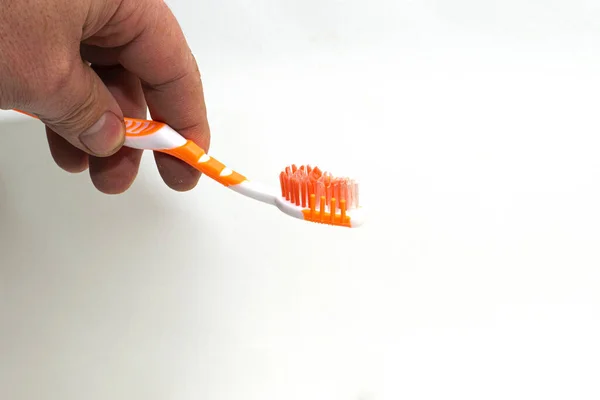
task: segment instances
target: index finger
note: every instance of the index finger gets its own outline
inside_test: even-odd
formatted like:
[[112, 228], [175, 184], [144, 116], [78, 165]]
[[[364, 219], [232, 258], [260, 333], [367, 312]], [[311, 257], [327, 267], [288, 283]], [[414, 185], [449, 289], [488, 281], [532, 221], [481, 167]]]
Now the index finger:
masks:
[[[207, 116], [202, 82], [199, 69], [182, 30], [173, 13], [163, 1], [151, 1], [144, 13], [144, 20], [140, 22], [136, 37], [121, 49], [119, 61], [122, 66], [137, 76], [141, 81], [150, 113], [153, 119], [166, 123], [189, 140], [193, 141], [207, 151], [210, 144], [210, 132]], [[162, 177], [169, 186], [177, 190], [189, 190], [195, 186], [200, 176], [197, 170], [177, 159], [166, 154], [156, 153], [155, 158]]]

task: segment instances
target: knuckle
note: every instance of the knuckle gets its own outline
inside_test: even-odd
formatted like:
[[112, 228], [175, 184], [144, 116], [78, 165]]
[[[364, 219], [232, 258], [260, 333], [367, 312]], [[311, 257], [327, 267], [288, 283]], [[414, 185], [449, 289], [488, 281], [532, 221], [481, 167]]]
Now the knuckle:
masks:
[[[99, 116], [96, 112], [98, 101], [98, 91], [95, 87], [88, 85], [83, 85], [79, 87], [86, 89], [80, 93], [75, 93], [71, 96], [64, 96], [64, 101], [55, 115], [45, 120], [47, 124], [52, 126], [56, 130], [69, 135], [77, 136], [87, 128], [95, 123]], [[93, 81], [92, 85], [96, 85], [95, 81]]]
[[95, 93], [91, 92], [86, 94], [82, 101], [74, 102], [69, 105], [56, 119], [53, 124], [63, 131], [78, 135], [84, 130], [95, 123], [99, 117], [94, 113], [96, 102], [96, 97]]

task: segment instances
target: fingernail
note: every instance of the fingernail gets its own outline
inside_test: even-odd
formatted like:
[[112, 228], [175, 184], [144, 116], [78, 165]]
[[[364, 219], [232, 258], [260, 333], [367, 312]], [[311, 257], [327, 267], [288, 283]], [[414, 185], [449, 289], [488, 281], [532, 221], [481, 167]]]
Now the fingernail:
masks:
[[105, 112], [94, 125], [80, 135], [80, 140], [94, 155], [101, 156], [106, 156], [114, 154], [123, 144], [125, 138], [124, 134], [125, 130], [123, 121], [111, 112]]

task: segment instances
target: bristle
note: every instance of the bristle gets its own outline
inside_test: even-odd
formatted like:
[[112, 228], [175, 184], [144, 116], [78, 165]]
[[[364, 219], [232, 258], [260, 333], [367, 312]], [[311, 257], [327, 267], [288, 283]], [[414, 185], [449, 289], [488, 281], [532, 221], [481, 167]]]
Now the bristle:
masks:
[[302, 197], [301, 195], [302, 200], [302, 204], [301, 204], [303, 208], [306, 208], [307, 204], [307, 200], [309, 196], [308, 189], [308, 180], [304, 180], [302, 183]]
[[282, 171], [280, 174], [280, 185], [282, 193], [282, 197], [286, 198], [286, 185], [285, 172]]
[[358, 207], [358, 185], [354, 180], [344, 177], [336, 177], [328, 172], [323, 172], [320, 168], [307, 165], [298, 166], [293, 164], [284, 169], [280, 174], [280, 182], [282, 197], [299, 207], [312, 209], [313, 214], [317, 210], [324, 213], [337, 214], [341, 213], [345, 215], [347, 211]]
[[[332, 198], [330, 202], [330, 222], [333, 223], [335, 222], [336, 209], [336, 199], [334, 198]], [[334, 211], [331, 211], [332, 210]]]

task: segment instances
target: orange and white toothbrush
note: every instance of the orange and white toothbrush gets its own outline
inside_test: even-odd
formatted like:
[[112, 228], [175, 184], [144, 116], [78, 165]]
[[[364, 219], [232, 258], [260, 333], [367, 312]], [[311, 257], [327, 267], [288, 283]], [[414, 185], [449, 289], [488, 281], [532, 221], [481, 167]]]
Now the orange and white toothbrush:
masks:
[[[363, 224], [364, 216], [359, 201], [359, 190], [358, 183], [348, 178], [333, 177], [330, 173], [323, 173], [320, 169], [307, 166], [297, 167], [293, 165], [285, 168], [279, 175], [281, 191], [276, 193], [232, 170], [209, 155], [195, 143], [183, 137], [168, 125], [157, 121], [125, 118], [126, 136], [124, 146], [137, 149], [157, 151], [171, 155], [185, 162], [209, 177], [236, 192], [253, 199], [275, 206], [287, 215], [307, 221], [343, 227], [357, 227]], [[31, 114], [18, 111], [35, 118]]]

